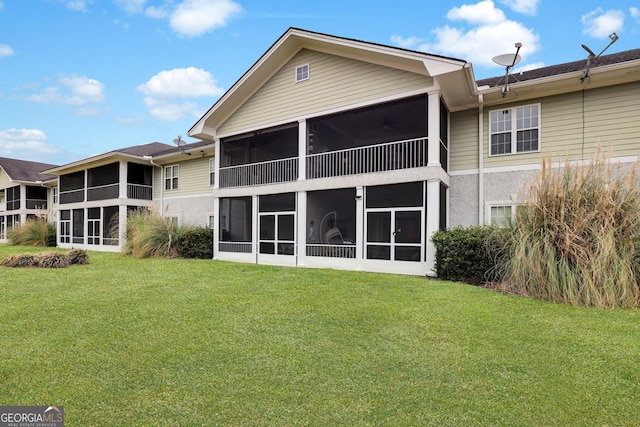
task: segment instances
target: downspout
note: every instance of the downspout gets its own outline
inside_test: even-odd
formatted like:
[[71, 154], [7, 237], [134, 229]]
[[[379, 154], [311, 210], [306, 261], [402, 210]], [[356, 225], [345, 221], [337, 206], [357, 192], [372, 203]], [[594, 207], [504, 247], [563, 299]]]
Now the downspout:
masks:
[[478, 102], [479, 106], [478, 119], [479, 120], [478, 127], [478, 168], [478, 225], [484, 225], [484, 158], [483, 148], [484, 144], [483, 139], [484, 132], [483, 131], [483, 94], [478, 94]]
[[163, 197], [164, 193], [163, 188], [163, 184], [162, 170], [163, 172], [162, 166], [158, 165], [159, 164], [154, 163], [152, 156], [143, 156], [143, 159], [148, 160], [151, 165], [159, 168], [161, 173], [160, 185], [159, 189], [160, 189], [160, 213], [161, 217], [164, 209], [163, 206]]

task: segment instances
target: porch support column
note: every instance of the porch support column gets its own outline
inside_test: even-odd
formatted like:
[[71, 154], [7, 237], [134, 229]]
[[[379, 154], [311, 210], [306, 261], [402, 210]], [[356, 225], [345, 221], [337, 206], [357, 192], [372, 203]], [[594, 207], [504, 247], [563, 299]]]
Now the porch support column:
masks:
[[356, 260], [359, 266], [363, 257], [364, 250], [363, 249], [365, 245], [364, 239], [365, 234], [364, 229], [364, 187], [356, 187], [356, 229], [355, 227], [356, 233], [355, 239], [356, 247], [355, 245], [356, 253]]
[[[219, 238], [221, 227], [220, 203], [219, 197], [215, 197], [213, 200], [214, 224], [213, 237], [213, 259], [216, 259], [217, 257], [219, 245]], [[216, 173], [216, 185], [217, 185], [218, 174]], [[218, 165], [216, 163], [216, 172], [217, 172]]]
[[126, 199], [128, 194], [127, 189], [128, 172], [127, 167], [127, 161], [121, 160], [119, 163], [119, 199]]
[[440, 181], [436, 179], [427, 181], [426, 202], [426, 274], [431, 277], [436, 277], [435, 262], [436, 258], [435, 255], [436, 253], [435, 246], [431, 240], [432, 235], [439, 230], [440, 200]]
[[306, 180], [306, 166], [307, 144], [307, 138], [306, 119], [299, 120], [298, 133], [298, 181]]
[[[27, 186], [23, 184], [19, 185], [19, 193], [20, 197], [18, 209], [23, 211], [27, 209], [27, 199], [26, 194], [27, 190]], [[26, 213], [25, 215], [24, 212], [21, 215], [21, 224], [25, 224], [24, 223], [26, 219]]]
[[259, 205], [258, 196], [253, 194], [252, 199], [252, 242], [253, 254], [255, 257], [255, 262], [257, 265], [258, 261], [259, 245], [258, 239], [259, 215], [258, 209]]
[[[214, 139], [214, 145], [215, 143], [214, 150], [215, 154], [214, 155], [214, 189], [218, 189], [219, 187], [220, 174], [221, 154], [221, 148], [219, 139]], [[216, 215], [219, 213], [216, 211]]]
[[127, 205], [119, 205], [118, 226], [118, 238], [119, 236], [118, 244], [119, 250], [122, 251], [124, 247], [126, 237], [127, 215]]
[[306, 248], [308, 231], [307, 212], [307, 194], [305, 191], [297, 192], [297, 207], [296, 211], [297, 230], [296, 234], [297, 250], [297, 265], [305, 265], [306, 255]]
[[428, 93], [428, 106], [427, 110], [428, 118], [427, 117], [428, 125], [428, 166], [441, 166], [440, 161], [440, 91], [436, 90]]

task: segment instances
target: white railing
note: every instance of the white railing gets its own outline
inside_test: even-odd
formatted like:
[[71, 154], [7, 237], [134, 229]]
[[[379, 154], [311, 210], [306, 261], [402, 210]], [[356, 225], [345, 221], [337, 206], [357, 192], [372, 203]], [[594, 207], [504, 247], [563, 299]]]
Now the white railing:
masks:
[[308, 179], [387, 171], [420, 167], [427, 165], [428, 142], [427, 138], [414, 139], [354, 148], [315, 154], [307, 156], [306, 170]]
[[269, 184], [293, 181], [297, 180], [298, 176], [298, 158], [286, 158], [277, 160], [220, 168], [220, 180], [219, 185], [221, 188]]
[[131, 199], [148, 200], [152, 200], [152, 186], [148, 185], [133, 184], [127, 183], [127, 198]]
[[218, 249], [222, 252], [248, 253], [252, 252], [252, 242], [219, 242]]
[[328, 257], [335, 258], [355, 258], [355, 249], [356, 249], [354, 245], [337, 245], [315, 244], [307, 244], [306, 247], [306, 255], [309, 256]]

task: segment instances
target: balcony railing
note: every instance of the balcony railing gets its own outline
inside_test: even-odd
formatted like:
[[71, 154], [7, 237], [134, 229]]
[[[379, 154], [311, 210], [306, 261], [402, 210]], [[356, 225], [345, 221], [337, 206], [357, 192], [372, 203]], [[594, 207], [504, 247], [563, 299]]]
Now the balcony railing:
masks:
[[286, 158], [277, 160], [220, 168], [220, 180], [219, 185], [221, 188], [271, 184], [298, 180], [298, 158]]
[[47, 209], [47, 200], [45, 199], [26, 199], [26, 208], [29, 209]]
[[87, 200], [90, 201], [99, 200], [114, 199], [119, 197], [119, 186], [118, 182], [113, 184], [103, 185], [102, 186], [88, 187], [87, 190]]
[[60, 204], [64, 204], [80, 202], [84, 202], [84, 195], [85, 189], [75, 189], [77, 190], [64, 191], [60, 191], [59, 196]]
[[131, 199], [146, 200], [152, 200], [152, 186], [148, 185], [132, 184], [127, 184], [127, 198]]
[[388, 171], [420, 167], [427, 165], [428, 142], [427, 138], [414, 139], [328, 152], [315, 154], [307, 156], [307, 178], [309, 179]]

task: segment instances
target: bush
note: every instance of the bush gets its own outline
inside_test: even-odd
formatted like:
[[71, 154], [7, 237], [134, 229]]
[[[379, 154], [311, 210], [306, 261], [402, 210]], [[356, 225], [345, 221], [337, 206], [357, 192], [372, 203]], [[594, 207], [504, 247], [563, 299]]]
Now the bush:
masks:
[[503, 278], [503, 287], [516, 293], [556, 302], [606, 308], [620, 307], [627, 308], [640, 306], [640, 201], [640, 194], [635, 176], [635, 166], [627, 173], [615, 168], [603, 157], [599, 156], [587, 166], [578, 166], [567, 161], [562, 168], [552, 168], [549, 161], [545, 161], [526, 197], [526, 205], [518, 210], [507, 241], [506, 256], [501, 259], [500, 272]]
[[495, 250], [489, 250], [493, 246], [490, 242], [498, 242], [501, 231], [493, 227], [481, 226], [466, 227], [459, 227], [434, 233], [431, 239], [436, 248], [436, 269], [438, 276], [443, 279], [478, 284], [486, 280], [495, 267], [494, 256]]
[[37, 262], [37, 266], [43, 268], [65, 268], [70, 266], [70, 261], [67, 255], [63, 253], [57, 252], [44, 252], [39, 254], [36, 258]]
[[185, 229], [178, 238], [178, 250], [181, 257], [188, 258], [192, 258], [209, 259], [213, 258], [213, 230], [202, 227], [196, 227], [194, 228]]
[[40, 217], [33, 219], [29, 219], [23, 224], [17, 225], [7, 232], [10, 245], [33, 246], [56, 246], [56, 225], [47, 221], [46, 218]]

